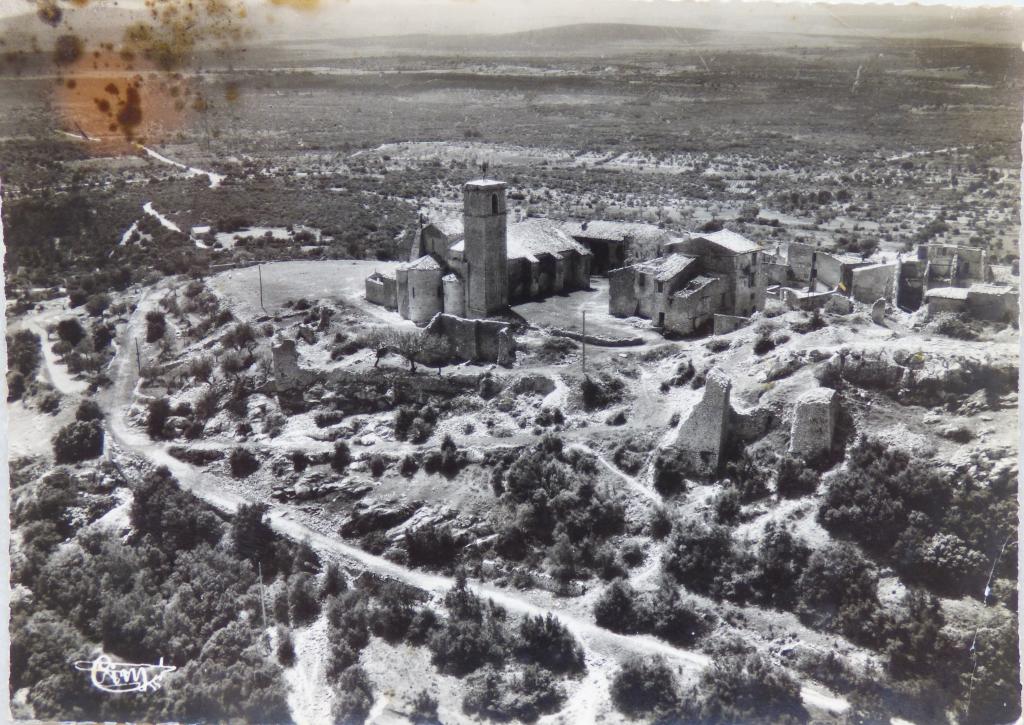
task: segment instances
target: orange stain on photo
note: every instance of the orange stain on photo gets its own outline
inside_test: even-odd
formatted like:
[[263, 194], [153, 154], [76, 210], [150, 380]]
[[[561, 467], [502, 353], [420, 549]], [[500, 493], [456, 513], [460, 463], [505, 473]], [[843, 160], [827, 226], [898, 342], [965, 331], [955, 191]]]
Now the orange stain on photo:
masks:
[[118, 152], [133, 153], [136, 143], [165, 137], [180, 130], [187, 120], [187, 107], [178, 100], [182, 95], [192, 95], [185, 79], [179, 75], [171, 78], [155, 73], [150, 63], [134, 60], [130, 63], [119, 53], [104, 49], [98, 55], [84, 54], [61, 68], [66, 81], [54, 89], [54, 106], [66, 131], [104, 142], [102, 153]]

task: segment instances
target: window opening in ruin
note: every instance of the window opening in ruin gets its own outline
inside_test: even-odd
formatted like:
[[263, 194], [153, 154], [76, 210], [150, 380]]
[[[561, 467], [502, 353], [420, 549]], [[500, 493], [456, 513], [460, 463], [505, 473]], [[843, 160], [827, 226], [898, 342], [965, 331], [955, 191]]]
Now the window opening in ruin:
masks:
[[660, 293], [663, 291], [663, 283], [658, 281], [657, 286], [657, 292]]
[[492, 214], [498, 214], [498, 199], [497, 194], [492, 194], [491, 201]]

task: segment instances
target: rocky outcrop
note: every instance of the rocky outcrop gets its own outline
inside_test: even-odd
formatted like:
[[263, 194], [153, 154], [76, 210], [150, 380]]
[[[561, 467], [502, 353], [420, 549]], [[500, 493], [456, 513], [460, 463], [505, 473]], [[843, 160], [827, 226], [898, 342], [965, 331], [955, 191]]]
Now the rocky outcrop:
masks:
[[387, 530], [402, 523], [411, 517], [423, 505], [423, 501], [399, 501], [395, 499], [389, 499], [384, 501], [377, 501], [369, 504], [362, 502], [358, 503], [346, 521], [339, 527], [339, 532], [342, 536], [347, 538], [363, 536], [374, 531]]
[[883, 350], [872, 353], [844, 350], [833, 355], [818, 373], [821, 381], [844, 381], [858, 387], [878, 390], [904, 404], [918, 404], [933, 407], [959, 401], [981, 390], [996, 398], [1016, 390], [1018, 367], [1013, 360], [991, 360], [967, 355], [931, 354], [924, 352], [893, 351]]

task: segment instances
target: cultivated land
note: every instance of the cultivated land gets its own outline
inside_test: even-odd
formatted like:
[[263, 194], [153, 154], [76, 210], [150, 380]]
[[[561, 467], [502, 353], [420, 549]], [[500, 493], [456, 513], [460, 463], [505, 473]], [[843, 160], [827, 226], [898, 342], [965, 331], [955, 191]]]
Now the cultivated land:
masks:
[[[675, 719], [846, 722], [1010, 722], [1019, 714], [1016, 659], [1017, 328], [938, 319], [891, 309], [881, 325], [864, 308], [811, 315], [771, 304], [751, 325], [728, 335], [666, 341], [644, 321], [607, 316], [607, 280], [594, 278], [593, 289], [516, 307], [518, 360], [513, 368], [425, 358], [417, 365], [377, 344], [382, 329], [414, 331], [412, 324], [362, 298], [364, 276], [403, 260], [417, 212], [458, 212], [460, 183], [482, 172], [509, 181], [510, 203], [527, 215], [644, 220], [684, 232], [716, 219], [770, 247], [801, 240], [890, 259], [913, 241], [955, 241], [984, 247], [1006, 266], [1017, 258], [1020, 63], [1012, 49], [863, 39], [738, 43], [718, 35], [664, 49], [590, 47], [548, 57], [527, 49], [496, 54], [404, 50], [353, 58], [329, 45], [249, 49], [240, 70], [185, 73], [211, 102], [175, 130], [126, 155], [103, 140], [76, 139], [45, 72], [0, 77], [0, 125], [11, 369], [11, 421], [15, 699], [18, 717], [136, 719], [281, 718], [305, 723], [364, 716], [376, 722], [411, 721], [433, 701], [440, 722], [509, 718], [561, 722]], [[736, 424], [721, 476], [692, 476], [671, 456], [676, 427], [702, 399], [713, 366], [731, 378]], [[100, 701], [62, 669], [67, 652], [104, 650], [127, 661], [155, 662], [175, 642], [182, 669], [152, 701]], [[821, 384], [837, 390], [842, 412], [834, 448], [816, 461], [788, 456], [791, 417], [798, 395]], [[675, 684], [639, 690], [646, 709], [625, 706], [623, 666], [633, 657], [662, 656]], [[320, 377], [298, 395], [281, 392], [271, 346], [282, 337], [297, 339], [298, 365]], [[579, 330], [584, 309], [589, 334], [642, 340], [637, 346], [586, 348], [551, 331]], [[552, 614], [563, 626], [544, 636], [522, 634], [521, 617]], [[49, 439], [71, 426], [74, 455], [57, 466]], [[460, 587], [498, 604], [505, 614], [481, 606]], [[192, 499], [154, 471], [164, 465]], [[88, 443], [101, 430], [102, 458]]]

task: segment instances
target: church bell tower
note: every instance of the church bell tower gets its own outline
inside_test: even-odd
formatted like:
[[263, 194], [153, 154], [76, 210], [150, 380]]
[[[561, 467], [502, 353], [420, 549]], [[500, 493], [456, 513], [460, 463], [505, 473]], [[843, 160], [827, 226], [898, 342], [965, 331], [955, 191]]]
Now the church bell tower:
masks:
[[503, 311], [508, 305], [507, 221], [506, 186], [504, 182], [489, 180], [468, 181], [464, 186], [464, 250], [466, 265], [466, 311], [469, 318], [480, 318]]

